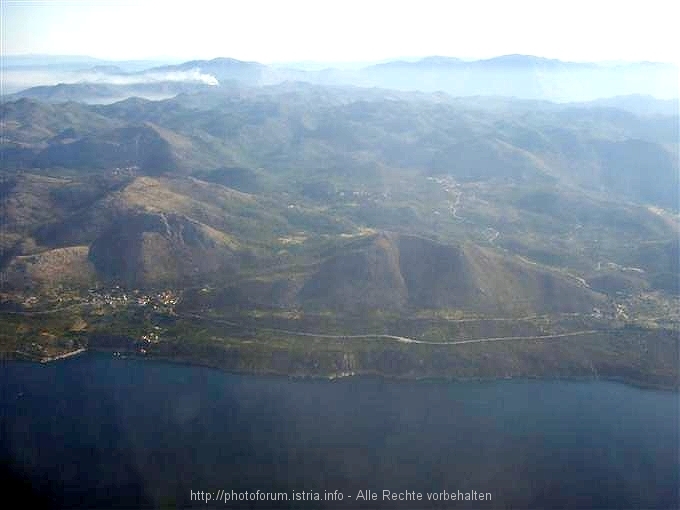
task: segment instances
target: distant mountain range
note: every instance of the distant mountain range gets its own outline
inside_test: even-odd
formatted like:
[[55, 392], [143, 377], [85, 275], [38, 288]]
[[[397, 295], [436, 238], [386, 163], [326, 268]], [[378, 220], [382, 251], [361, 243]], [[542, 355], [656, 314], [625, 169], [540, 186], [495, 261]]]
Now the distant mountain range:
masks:
[[[678, 69], [675, 65], [649, 62], [607, 64], [569, 62], [523, 55], [507, 55], [484, 60], [466, 61], [457, 58], [430, 56], [416, 61], [392, 61], [354, 69], [338, 69], [332, 68], [304, 70], [222, 58], [189, 61], [177, 64], [157, 65], [153, 62], [105, 62], [85, 57], [60, 59], [8, 57], [4, 61], [6, 88], [19, 96], [51, 101], [77, 100], [104, 103], [135, 95], [155, 99], [198, 89], [206, 85], [219, 85], [267, 86], [293, 81], [324, 85], [372, 87], [404, 91], [443, 92], [456, 97], [479, 96], [501, 96], [562, 102], [587, 101], [623, 95], [648, 95], [661, 99], [678, 98]], [[28, 84], [30, 73], [37, 69], [62, 73], [51, 80], [62, 84], [59, 89], [21, 87], [22, 72]], [[96, 86], [90, 93], [83, 89], [85, 84]], [[49, 73], [42, 78], [50, 80]]]

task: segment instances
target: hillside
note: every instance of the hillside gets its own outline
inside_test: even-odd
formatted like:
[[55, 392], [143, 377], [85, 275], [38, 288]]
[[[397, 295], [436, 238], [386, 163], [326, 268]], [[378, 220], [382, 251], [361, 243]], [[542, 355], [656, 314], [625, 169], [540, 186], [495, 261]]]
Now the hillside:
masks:
[[299, 294], [299, 300], [307, 306], [353, 311], [364, 309], [417, 310], [422, 308], [463, 310], [494, 315], [569, 312], [590, 312], [594, 306], [602, 306], [605, 297], [593, 292], [580, 282], [513, 257], [504, 257], [493, 250], [469, 243], [460, 246], [444, 245], [414, 236], [383, 234], [360, 240], [359, 246], [351, 246], [325, 260], [304, 284]]
[[[15, 314], [4, 337], [7, 349], [28, 340], [34, 328], [43, 327], [46, 353], [59, 348], [51, 339], [63, 334], [78, 345], [129, 345], [161, 338], [156, 352], [202, 360], [226, 349], [284, 349], [309, 356], [305, 341], [313, 342], [318, 363], [345, 338], [371, 339], [352, 355], [370, 357], [381, 341], [403, 343], [404, 357], [414, 360], [410, 345], [483, 342], [490, 353], [497, 339], [544, 341], [593, 335], [593, 361], [648, 359], [642, 343], [618, 354], [612, 343], [622, 328], [642, 328], [647, 333], [677, 330], [679, 205], [678, 115], [654, 100], [564, 104], [499, 97], [453, 97], [443, 94], [287, 82], [276, 85], [221, 84], [159, 101], [132, 98], [108, 105], [54, 104], [25, 99], [2, 102], [2, 180], [0, 189], [2, 212], [0, 309]], [[479, 65], [484, 69], [539, 67], [557, 73], [563, 64], [510, 59]], [[238, 68], [255, 81], [267, 68], [219, 60], [209, 69], [227, 74]], [[470, 64], [435, 60], [407, 65], [457, 69]], [[534, 365], [542, 374], [551, 351], [545, 348]], [[197, 352], [175, 342], [184, 337]], [[63, 317], [51, 314], [53, 310], [67, 310]], [[31, 325], [23, 317], [43, 319]], [[421, 373], [441, 373], [430, 366]]]
[[[247, 96], [238, 98], [219, 90], [157, 102], [130, 100], [104, 107], [69, 103], [56, 106], [25, 100], [3, 104], [3, 123], [8, 126], [2, 150], [7, 166], [3, 188], [7, 254], [28, 255], [35, 249], [90, 245], [143, 211], [175, 217], [181, 224], [202, 225], [215, 231], [205, 239], [226, 236], [260, 257], [262, 264], [296, 258], [313, 264], [335, 235], [354, 235], [366, 228], [427, 237], [448, 245], [463, 246], [468, 241], [485, 246], [494, 257], [507, 258], [504, 251], [587, 278], [603, 262], [628, 264], [628, 244], [664, 242], [676, 236], [677, 226], [649, 208], [678, 213], [677, 122], [668, 116], [638, 117], [629, 112], [601, 107], [543, 105], [531, 102], [460, 100], [415, 95], [389, 99], [347, 89], [286, 86], [280, 88], [251, 89]], [[646, 269], [656, 275], [651, 287], [662, 288], [658, 274], [678, 273]], [[180, 248], [169, 260], [182, 260], [188, 254]], [[169, 244], [152, 252], [174, 252], [175, 243]], [[159, 273], [173, 274], [176, 261]], [[290, 244], [280, 240], [298, 238], [305, 242]], [[128, 274], [128, 281], [151, 284]], [[180, 286], [184, 276], [171, 279]], [[459, 270], [474, 273], [472, 266]]]

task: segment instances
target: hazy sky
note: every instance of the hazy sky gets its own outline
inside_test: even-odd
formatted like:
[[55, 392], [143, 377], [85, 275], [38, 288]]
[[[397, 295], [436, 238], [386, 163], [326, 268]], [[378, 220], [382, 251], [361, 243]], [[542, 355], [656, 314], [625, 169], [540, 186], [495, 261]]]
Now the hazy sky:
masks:
[[311, 60], [331, 62], [380, 60], [389, 58], [437, 55], [482, 58], [514, 53], [529, 54], [572, 61], [641, 60], [680, 62], [676, 9], [672, 1], [646, 0], [642, 2], [591, 0], [499, 1], [468, 0], [458, 1], [298, 0], [264, 1], [255, 0], [212, 2], [193, 0], [156, 2], [150, 1], [59, 1], [49, 2], [0, 0], [2, 7], [2, 54], [76, 54], [112, 59], [135, 59], [174, 57], [179, 59], [229, 57], [266, 63]]

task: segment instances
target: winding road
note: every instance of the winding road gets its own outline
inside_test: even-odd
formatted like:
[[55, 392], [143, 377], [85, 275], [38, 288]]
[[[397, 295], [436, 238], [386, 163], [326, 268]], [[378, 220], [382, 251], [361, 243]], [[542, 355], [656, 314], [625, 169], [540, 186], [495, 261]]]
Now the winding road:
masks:
[[[600, 330], [581, 330], [570, 332], [545, 335], [507, 336], [501, 337], [488, 337], [444, 342], [421, 340], [402, 336], [385, 334], [370, 334], [348, 335], [329, 334], [265, 327], [257, 327], [252, 329], [295, 336], [322, 338], [341, 340], [364, 339], [378, 339], [391, 340], [403, 343], [430, 345], [457, 345], [488, 342], [523, 340], [545, 340], [588, 335], [600, 332]], [[197, 319], [220, 323], [235, 327], [242, 327], [244, 326], [235, 322], [217, 318], [206, 317], [198, 314], [182, 314], [181, 317]]]

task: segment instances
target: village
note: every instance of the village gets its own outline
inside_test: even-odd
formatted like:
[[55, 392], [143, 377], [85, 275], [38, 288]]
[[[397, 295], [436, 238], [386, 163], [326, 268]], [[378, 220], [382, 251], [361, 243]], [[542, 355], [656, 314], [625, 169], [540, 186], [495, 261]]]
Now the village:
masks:
[[96, 287], [81, 291], [66, 291], [58, 289], [49, 293], [34, 294], [29, 292], [7, 293], [0, 294], [0, 307], [3, 311], [21, 315], [46, 314], [74, 308], [87, 309], [91, 312], [100, 314], [130, 307], [142, 307], [152, 311], [169, 314], [174, 314], [174, 307], [180, 300], [180, 291], [169, 289], [154, 291], [146, 291], [138, 289], [127, 290], [118, 285], [108, 288]]

